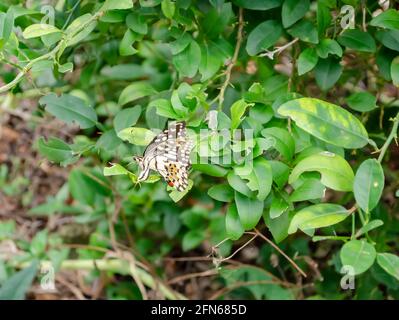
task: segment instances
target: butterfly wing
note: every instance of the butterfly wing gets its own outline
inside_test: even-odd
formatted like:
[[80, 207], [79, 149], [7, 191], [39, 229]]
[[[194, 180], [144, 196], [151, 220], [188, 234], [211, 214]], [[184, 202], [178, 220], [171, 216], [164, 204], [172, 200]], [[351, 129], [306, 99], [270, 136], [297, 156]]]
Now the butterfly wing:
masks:
[[165, 163], [163, 169], [158, 171], [163, 177], [168, 184], [169, 186], [173, 187], [178, 191], [184, 191], [188, 186], [188, 177], [187, 166], [184, 165], [178, 162], [170, 162], [170, 161]]

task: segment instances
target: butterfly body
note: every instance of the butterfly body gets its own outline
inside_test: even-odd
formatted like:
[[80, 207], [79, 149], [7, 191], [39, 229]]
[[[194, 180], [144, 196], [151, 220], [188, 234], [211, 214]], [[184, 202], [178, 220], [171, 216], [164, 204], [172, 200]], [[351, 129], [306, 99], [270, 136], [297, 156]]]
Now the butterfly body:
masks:
[[191, 141], [187, 138], [185, 124], [184, 122], [174, 122], [169, 125], [169, 127], [155, 137], [153, 141], [148, 145], [142, 157], [135, 155], [134, 159], [139, 165], [141, 171], [138, 177], [138, 182], [145, 181], [148, 177], [151, 170], [158, 172], [165, 180], [170, 187], [174, 187], [179, 191], [184, 191], [188, 185], [188, 171], [191, 166], [189, 156], [193, 145]]

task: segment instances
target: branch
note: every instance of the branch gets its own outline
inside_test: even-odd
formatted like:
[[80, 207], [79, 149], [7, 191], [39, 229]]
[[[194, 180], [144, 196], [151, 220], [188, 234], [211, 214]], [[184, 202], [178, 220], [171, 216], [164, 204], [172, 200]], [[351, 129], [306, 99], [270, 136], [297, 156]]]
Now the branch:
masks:
[[299, 39], [300, 38], [295, 38], [290, 42], [280, 47], [276, 47], [275, 50], [271, 51], [265, 50], [267, 51], [259, 55], [259, 57], [263, 57], [266, 56], [270, 59], [272, 60], [274, 59], [274, 55], [279, 54], [286, 49], [296, 43]]
[[377, 161], [381, 163], [387, 150], [393, 139], [395, 139], [396, 141], [398, 128], [399, 122], [399, 112], [398, 112], [395, 118], [391, 119], [393, 122], [393, 126], [389, 136], [380, 150], [380, 154]]
[[225, 72], [226, 76], [226, 78], [222, 86], [218, 95], [214, 100], [214, 101], [219, 100], [218, 106], [218, 110], [221, 111], [223, 105], [225, 92], [229, 84], [230, 84], [231, 74], [233, 68], [237, 62], [238, 56], [242, 42], [243, 38], [242, 34], [243, 34], [244, 21], [243, 18], [243, 9], [241, 8], [240, 7], [239, 12], [238, 30], [237, 33], [237, 40], [233, 57], [228, 66]]
[[288, 256], [275, 244], [269, 239], [261, 233], [255, 228], [255, 234], [258, 235], [267, 242], [281, 254], [291, 263], [294, 268], [306, 278], [307, 276], [305, 272]]

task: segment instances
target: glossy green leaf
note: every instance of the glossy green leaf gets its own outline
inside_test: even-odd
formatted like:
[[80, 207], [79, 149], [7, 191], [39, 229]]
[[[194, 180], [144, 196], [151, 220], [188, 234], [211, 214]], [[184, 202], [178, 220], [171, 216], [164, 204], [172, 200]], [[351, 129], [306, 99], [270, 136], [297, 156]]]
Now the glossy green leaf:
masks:
[[299, 227], [302, 231], [312, 229], [330, 226], [338, 223], [342, 221], [347, 218], [351, 214], [345, 208], [339, 205], [335, 204], [324, 203], [308, 206], [301, 210], [296, 213], [291, 221], [288, 231], [289, 234], [295, 233]]
[[377, 256], [377, 262], [379, 266], [383, 269], [389, 274], [396, 278], [399, 282], [399, 257], [393, 254], [389, 253], [378, 253]]
[[385, 11], [384, 11], [375, 17], [370, 21], [370, 25], [373, 26], [385, 28], [390, 29], [399, 29], [399, 13], [397, 10], [393, 9], [389, 9]]
[[216, 177], [223, 177], [227, 175], [228, 171], [228, 170], [220, 166], [212, 164], [193, 164], [192, 166], [194, 170], [199, 171], [205, 174]]
[[119, 101], [117, 102], [121, 105], [124, 105], [128, 103], [144, 97], [151, 96], [155, 94], [156, 94], [156, 90], [148, 83], [146, 82], [135, 82], [124, 88], [119, 97]]
[[218, 201], [225, 202], [231, 202], [234, 198], [234, 190], [226, 184], [218, 184], [220, 185], [215, 185], [211, 187], [208, 191], [208, 195], [212, 198]]
[[276, 43], [280, 37], [283, 31], [280, 23], [276, 20], [269, 20], [261, 23], [256, 27], [249, 33], [247, 42], [246, 47], [248, 54], [252, 56], [256, 55], [262, 51], [267, 49]]
[[270, 208], [269, 214], [271, 219], [274, 219], [279, 217], [290, 208], [290, 203], [289, 203], [287, 198], [281, 194], [279, 193], [274, 193]]
[[373, 220], [369, 222], [363, 226], [356, 232], [355, 237], [356, 238], [357, 238], [364, 234], [368, 233], [368, 232], [377, 228], [383, 225], [385, 223], [381, 220], [380, 220], [376, 219], [378, 220]]
[[240, 220], [237, 209], [236, 205], [234, 203], [230, 203], [228, 207], [226, 214], [225, 222], [226, 228], [226, 233], [229, 238], [233, 240], [238, 240], [243, 234], [245, 230]]
[[272, 169], [270, 164], [264, 158], [260, 157], [255, 159], [253, 163], [253, 168], [254, 174], [257, 180], [256, 190], [258, 190], [257, 199], [263, 201], [267, 197], [271, 190], [273, 178]]
[[265, 137], [274, 139], [273, 147], [287, 160], [291, 160], [293, 156], [295, 151], [295, 144], [294, 140], [288, 131], [281, 128], [275, 127], [270, 128], [262, 129], [261, 134]]
[[122, 56], [128, 56], [136, 54], [138, 51], [133, 46], [133, 45], [137, 38], [135, 34], [129, 29], [127, 29], [120, 43], [119, 48], [119, 54]]
[[366, 145], [369, 141], [367, 131], [359, 120], [349, 112], [338, 106], [318, 99], [310, 98], [302, 98], [289, 101], [280, 106], [277, 112], [281, 115], [291, 117], [300, 128], [324, 141], [343, 148], [360, 148]]
[[264, 202], [256, 199], [251, 199], [247, 197], [241, 193], [236, 191], [235, 194], [235, 202], [240, 220], [245, 230], [249, 230], [254, 228], [257, 224], [262, 216]]
[[312, 179], [307, 179], [296, 189], [290, 194], [289, 199], [290, 201], [295, 202], [305, 201], [309, 200], [320, 199], [324, 197], [325, 191], [325, 187], [319, 180], [311, 178]]
[[317, 64], [318, 60], [318, 56], [315, 49], [311, 48], [307, 48], [301, 52], [298, 58], [297, 66], [298, 68], [298, 75], [302, 75], [312, 70]]
[[399, 51], [399, 30], [392, 30], [382, 31], [383, 30], [376, 32], [376, 38], [386, 47], [392, 50]]
[[191, 78], [195, 76], [198, 70], [200, 64], [201, 58], [201, 50], [199, 44], [195, 40], [191, 40], [190, 44], [182, 51], [177, 54], [173, 57], [173, 63], [177, 70], [181, 76], [185, 76]]
[[263, 216], [265, 223], [272, 235], [274, 240], [278, 243], [279, 243], [285, 239], [288, 235], [288, 229], [292, 218], [295, 212], [291, 211], [286, 211], [279, 216], [279, 217], [272, 219], [270, 216], [269, 212], [265, 211], [263, 214]]
[[38, 37], [49, 34], [57, 32], [62, 32], [58, 28], [52, 25], [46, 24], [33, 24], [29, 26], [23, 31], [23, 36], [26, 40], [27, 39]]
[[345, 243], [341, 250], [340, 255], [341, 261], [343, 266], [347, 266], [352, 267], [355, 275], [361, 274], [369, 269], [373, 264], [375, 260], [376, 256], [376, 251], [373, 245], [370, 244], [363, 240], [352, 240], [346, 243]]
[[144, 16], [136, 12], [133, 12], [126, 16], [126, 25], [133, 31], [137, 33], [145, 35], [148, 31], [148, 27]]
[[133, 1], [131, 0], [106, 0], [102, 8], [104, 10], [116, 10], [129, 9], [133, 7]]
[[231, 111], [231, 129], [236, 129], [240, 124], [243, 119], [243, 116], [246, 110], [251, 104], [246, 103], [245, 100], [241, 99], [233, 103], [233, 104], [230, 109]]
[[119, 164], [114, 163], [110, 165], [112, 166], [110, 167], [104, 167], [103, 172], [104, 176], [124, 175], [131, 174], [131, 172]]
[[331, 39], [323, 39], [316, 48], [317, 53], [319, 57], [325, 59], [331, 54], [333, 54], [339, 57], [342, 57], [343, 52], [341, 47], [335, 40]]
[[114, 128], [117, 133], [123, 129], [130, 127], [135, 125], [140, 116], [141, 112], [141, 106], [135, 106], [135, 107], [123, 109], [118, 112], [115, 117], [113, 121]]
[[72, 158], [73, 157], [73, 153], [70, 146], [62, 140], [54, 137], [49, 138], [47, 142], [45, 140], [42, 136], [38, 142], [38, 147], [40, 154], [44, 156], [51, 161], [58, 163], [62, 163]]
[[298, 0], [284, 0], [284, 2], [282, 8], [282, 19], [283, 25], [286, 29], [292, 25], [303, 17], [309, 10], [310, 5], [310, 1], [308, 0], [296, 1]]
[[320, 152], [322, 153], [315, 154], [305, 158], [298, 163], [293, 170], [289, 178], [289, 183], [292, 184], [297, 180], [302, 173], [312, 171], [318, 171], [321, 175], [321, 181], [325, 186], [338, 191], [352, 191], [353, 187], [354, 175], [352, 169], [346, 160], [341, 157], [340, 156], [330, 152]]
[[156, 134], [150, 130], [146, 129], [147, 128], [133, 127], [129, 127], [117, 132], [117, 136], [121, 139], [129, 142], [130, 143], [141, 146], [146, 146], [155, 138]]
[[39, 99], [39, 103], [46, 106], [46, 111], [50, 113], [59, 119], [67, 123], [71, 123], [76, 122], [83, 129], [89, 128], [95, 126], [97, 122], [97, 117], [96, 113], [93, 108], [87, 105], [85, 101], [75, 96], [68, 94], [63, 94], [58, 97], [55, 93], [51, 93]]
[[347, 102], [350, 108], [357, 111], [362, 112], [367, 112], [372, 110], [376, 108], [377, 107], [376, 105], [377, 99], [375, 96], [368, 92], [356, 92], [358, 93], [354, 93], [347, 98]]
[[251, 191], [248, 186], [247, 183], [232, 171], [228, 173], [227, 178], [229, 185], [235, 190], [248, 197], [254, 197], [254, 192]]
[[186, 233], [183, 237], [182, 244], [183, 251], [188, 251], [193, 249], [201, 244], [205, 239], [205, 234], [204, 230], [190, 230], [190, 231]]
[[364, 211], [369, 212], [376, 207], [381, 197], [384, 186], [385, 179], [383, 170], [380, 163], [374, 159], [367, 159], [360, 165], [356, 173], [354, 181], [354, 195], [357, 203]]
[[295, 24], [289, 29], [287, 30], [290, 35], [294, 37], [296, 37], [305, 42], [316, 44], [319, 42], [318, 36], [318, 32], [315, 26], [309, 21], [305, 20], [301, 20]]
[[328, 59], [319, 59], [315, 69], [315, 74], [316, 82], [320, 88], [325, 91], [329, 89], [337, 82], [340, 77], [342, 73], [342, 67], [339, 60], [331, 57], [326, 58]]
[[338, 38], [338, 42], [342, 45], [346, 47], [357, 51], [368, 52], [376, 52], [376, 45], [373, 37], [367, 32], [361, 31], [357, 29], [346, 29]]

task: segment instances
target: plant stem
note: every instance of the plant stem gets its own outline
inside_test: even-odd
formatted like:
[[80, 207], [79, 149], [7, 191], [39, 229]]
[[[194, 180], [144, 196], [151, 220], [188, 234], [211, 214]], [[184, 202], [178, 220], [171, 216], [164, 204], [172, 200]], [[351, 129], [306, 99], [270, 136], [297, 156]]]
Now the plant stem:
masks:
[[231, 61], [228, 66], [225, 73], [226, 74], [226, 78], [223, 84], [217, 97], [219, 101], [218, 106], [218, 110], [221, 111], [223, 106], [225, 92], [229, 84], [230, 84], [231, 74], [233, 68], [237, 62], [238, 56], [242, 42], [243, 38], [242, 34], [243, 34], [244, 21], [243, 18], [243, 10], [241, 7], [239, 10], [239, 16], [238, 27], [236, 45], [232, 60]]
[[395, 118], [391, 119], [393, 120], [393, 126], [391, 131], [387, 139], [382, 147], [380, 151], [380, 154], [378, 158], [378, 161], [381, 163], [390, 144], [391, 144], [392, 140], [397, 138], [397, 134], [399, 122], [399, 112], [398, 112]]

